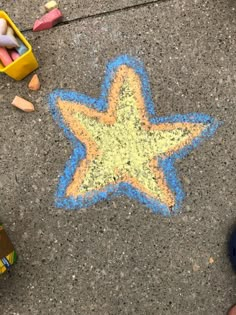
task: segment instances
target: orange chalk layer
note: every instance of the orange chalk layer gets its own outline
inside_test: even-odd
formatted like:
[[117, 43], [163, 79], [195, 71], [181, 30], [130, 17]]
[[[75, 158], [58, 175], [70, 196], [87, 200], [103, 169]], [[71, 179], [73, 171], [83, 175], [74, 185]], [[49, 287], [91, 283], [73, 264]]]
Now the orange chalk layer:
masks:
[[32, 78], [31, 81], [30, 81], [28, 86], [30, 90], [32, 90], [36, 91], [40, 89], [40, 82], [38, 77], [36, 73]]
[[34, 105], [28, 101], [18, 96], [15, 96], [15, 97], [11, 104], [16, 107], [20, 109], [25, 112], [32, 112], [36, 109], [34, 109]]

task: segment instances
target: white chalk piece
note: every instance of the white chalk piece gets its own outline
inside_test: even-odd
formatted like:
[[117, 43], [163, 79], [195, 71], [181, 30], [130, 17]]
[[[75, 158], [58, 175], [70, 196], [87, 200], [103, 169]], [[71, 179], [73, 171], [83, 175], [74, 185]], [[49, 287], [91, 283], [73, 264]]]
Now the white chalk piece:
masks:
[[[13, 39], [14, 40], [16, 41], [18, 46], [15, 47], [19, 47], [19, 45], [15, 36], [15, 34], [13, 30], [9, 25], [7, 28], [7, 30], [6, 35], [11, 36]], [[11, 46], [7, 46], [8, 50], [9, 49], [13, 48]]]
[[46, 11], [48, 12], [58, 7], [58, 5], [56, 1], [52, 0], [53, 1], [49, 1], [49, 2], [44, 5], [46, 6], [44, 6]]
[[18, 43], [14, 36], [10, 35], [0, 35], [0, 47], [13, 48], [19, 47]]
[[0, 19], [0, 35], [5, 35], [7, 31], [7, 21], [5, 19], [1, 18]]
[[14, 32], [12, 28], [9, 26], [8, 25], [6, 35], [10, 35], [14, 36]]

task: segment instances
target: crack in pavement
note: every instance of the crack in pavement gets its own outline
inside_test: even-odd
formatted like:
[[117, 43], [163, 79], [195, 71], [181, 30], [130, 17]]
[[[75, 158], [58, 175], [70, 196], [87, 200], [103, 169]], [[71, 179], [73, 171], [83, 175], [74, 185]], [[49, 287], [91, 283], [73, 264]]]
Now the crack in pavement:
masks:
[[[148, 6], [160, 3], [171, 1], [172, 0], [154, 0], [147, 2], [133, 5], [124, 7], [122, 8], [115, 9], [108, 11], [83, 16], [66, 21], [63, 21], [59, 24], [53, 28], [58, 27], [69, 24], [74, 22], [81, 21], [89, 19], [101, 17], [106, 16], [124, 11], [128, 11], [134, 9], [139, 9], [139, 8]], [[32, 28], [28, 28], [20, 31], [23, 33], [32, 31]]]

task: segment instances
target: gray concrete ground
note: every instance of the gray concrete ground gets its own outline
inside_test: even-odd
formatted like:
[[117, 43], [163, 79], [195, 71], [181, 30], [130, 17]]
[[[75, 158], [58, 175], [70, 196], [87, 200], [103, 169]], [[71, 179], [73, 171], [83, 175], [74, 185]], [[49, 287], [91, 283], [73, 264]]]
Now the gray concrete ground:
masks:
[[[236, 63], [236, 13], [234, 1], [171, 0], [129, 9], [124, 8], [142, 1], [80, 1], [78, 6], [75, 1], [61, 1], [61, 10], [65, 5], [67, 20], [123, 7], [123, 10], [87, 19], [76, 20], [48, 31], [39, 33], [26, 32], [25, 34], [32, 44], [41, 66], [37, 73], [41, 79], [42, 89], [38, 92], [29, 92], [27, 86], [28, 78], [21, 82], [16, 82], [2, 75], [0, 79], [0, 145], [1, 149], [0, 156], [0, 216], [19, 254], [19, 260], [12, 272], [0, 278], [0, 314], [89, 314], [189, 315], [226, 315], [227, 308], [236, 301], [236, 278], [228, 262], [226, 245], [229, 232], [236, 220], [235, 197]], [[74, 89], [95, 97], [99, 95], [106, 63], [111, 59], [123, 53], [139, 58], [144, 62], [149, 74], [157, 114], [164, 115], [197, 111], [211, 115], [224, 123], [214, 137], [177, 164], [177, 170], [186, 191], [186, 198], [180, 214], [170, 218], [155, 215], [138, 203], [124, 197], [101, 203], [88, 209], [71, 212], [56, 209], [53, 204], [58, 177], [71, 153], [72, 147], [54, 122], [48, 109], [47, 94], [57, 87]], [[23, 1], [3, 1], [3, 6], [22, 28], [29, 28], [38, 12], [37, 1], [27, 3]], [[16, 93], [33, 101], [37, 109], [36, 113], [26, 114], [12, 108], [10, 104]], [[214, 259], [214, 264], [209, 263], [210, 256]]]
[[[77, 19], [104, 14], [109, 12], [122, 10], [126, 8], [133, 7], [137, 7], [144, 4], [157, 2], [157, 0], [118, 0], [120, 1], [112, 0], [104, 0], [100, 1], [86, 0], [57, 0], [59, 7], [63, 9], [64, 17], [64, 21], [68, 22]], [[10, 13], [13, 20], [17, 20], [19, 26], [22, 30], [27, 29], [32, 29], [35, 19], [39, 18], [44, 12], [44, 2], [38, 0], [30, 1], [18, 0], [16, 4], [15, 0], [3, 0], [0, 4], [2, 9]]]

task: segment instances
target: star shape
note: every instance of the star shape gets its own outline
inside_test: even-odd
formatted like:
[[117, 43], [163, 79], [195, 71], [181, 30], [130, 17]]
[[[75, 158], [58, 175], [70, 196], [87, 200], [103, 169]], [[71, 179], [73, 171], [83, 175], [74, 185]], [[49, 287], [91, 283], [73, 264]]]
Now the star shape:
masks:
[[204, 137], [213, 135], [218, 126], [218, 122], [214, 119], [207, 115], [196, 113], [166, 117], [156, 117], [152, 101], [148, 77], [143, 66], [139, 61], [127, 56], [121, 56], [108, 64], [105, 79], [100, 98], [96, 99], [72, 91], [56, 90], [50, 94], [49, 103], [54, 119], [64, 131], [74, 148], [73, 153], [66, 165], [64, 173], [61, 177], [56, 194], [56, 205], [61, 208], [74, 209], [87, 207], [102, 200], [121, 195], [126, 195], [137, 200], [154, 211], [167, 215], [177, 211], [185, 197], [174, 167], [175, 160], [184, 157], [191, 149], [196, 147]]

